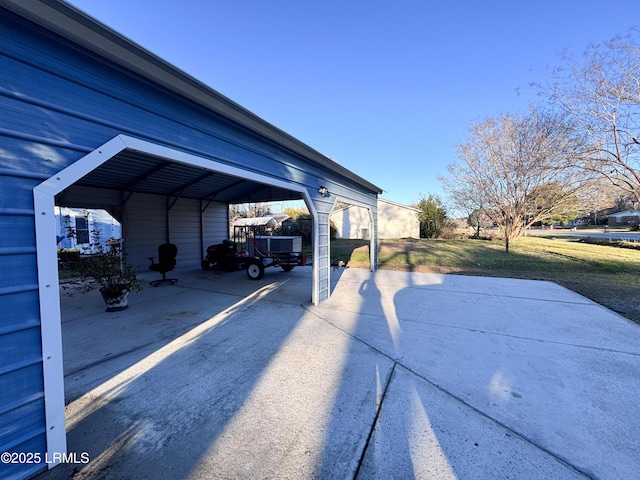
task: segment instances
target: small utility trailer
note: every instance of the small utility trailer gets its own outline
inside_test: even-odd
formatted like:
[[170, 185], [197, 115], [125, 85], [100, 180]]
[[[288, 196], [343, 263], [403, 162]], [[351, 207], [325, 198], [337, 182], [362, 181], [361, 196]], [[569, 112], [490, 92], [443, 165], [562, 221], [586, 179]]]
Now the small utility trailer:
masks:
[[256, 231], [249, 226], [235, 226], [234, 231], [234, 241], [225, 240], [220, 244], [212, 245], [207, 248], [207, 254], [201, 265], [204, 270], [212, 269], [216, 270], [233, 271], [240, 269], [244, 269], [251, 280], [258, 280], [262, 278], [266, 267], [280, 267], [284, 272], [289, 272], [296, 266], [310, 265], [307, 257], [302, 251], [302, 236], [285, 236], [255, 235]]

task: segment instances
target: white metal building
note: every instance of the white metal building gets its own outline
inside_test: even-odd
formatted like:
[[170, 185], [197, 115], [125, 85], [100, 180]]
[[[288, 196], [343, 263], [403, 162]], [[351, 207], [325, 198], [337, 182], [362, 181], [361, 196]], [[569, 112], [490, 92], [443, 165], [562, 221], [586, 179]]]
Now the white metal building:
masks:
[[[378, 223], [378, 238], [420, 238], [420, 227], [418, 217], [419, 211], [414, 208], [396, 203], [378, 197], [377, 209]], [[337, 230], [337, 238], [366, 239], [371, 238], [371, 223], [368, 209], [355, 205], [351, 205], [344, 208], [338, 209], [331, 213], [331, 219]]]

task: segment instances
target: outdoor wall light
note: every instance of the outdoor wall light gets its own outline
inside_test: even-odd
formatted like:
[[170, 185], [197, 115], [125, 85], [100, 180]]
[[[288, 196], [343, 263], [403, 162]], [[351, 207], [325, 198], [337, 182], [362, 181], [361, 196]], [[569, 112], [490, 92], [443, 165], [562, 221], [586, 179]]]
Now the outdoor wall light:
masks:
[[326, 196], [328, 192], [328, 191], [327, 187], [323, 186], [320, 186], [318, 190], [319, 194], [322, 196]]

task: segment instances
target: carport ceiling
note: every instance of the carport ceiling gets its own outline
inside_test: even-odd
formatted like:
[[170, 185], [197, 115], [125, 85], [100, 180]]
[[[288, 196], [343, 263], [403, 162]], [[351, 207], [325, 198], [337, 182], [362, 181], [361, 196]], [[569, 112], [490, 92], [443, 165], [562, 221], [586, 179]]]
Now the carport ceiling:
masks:
[[231, 203], [263, 202], [302, 199], [300, 193], [203, 168], [132, 150], [124, 150], [92, 171], [76, 183], [75, 186], [120, 191], [125, 198], [134, 193], [152, 194], [175, 198], [182, 198]]

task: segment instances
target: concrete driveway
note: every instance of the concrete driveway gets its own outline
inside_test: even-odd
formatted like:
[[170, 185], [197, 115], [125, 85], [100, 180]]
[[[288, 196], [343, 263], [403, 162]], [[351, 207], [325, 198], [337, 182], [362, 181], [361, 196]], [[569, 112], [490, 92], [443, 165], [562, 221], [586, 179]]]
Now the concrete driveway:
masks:
[[133, 297], [129, 310], [105, 314], [98, 293], [62, 298], [69, 451], [89, 455], [90, 463], [61, 465], [37, 478], [182, 479], [235, 478], [400, 478], [488, 478], [636, 478], [640, 469], [640, 341], [640, 326], [568, 290], [548, 282], [351, 269], [331, 273], [337, 283], [330, 301], [310, 307], [310, 268], [298, 268], [288, 274], [270, 268], [260, 282], [249, 282], [242, 272], [230, 274], [177, 270], [178, 285], [146, 289]]

